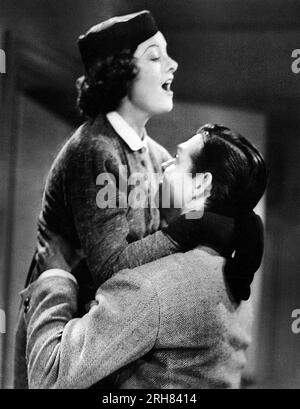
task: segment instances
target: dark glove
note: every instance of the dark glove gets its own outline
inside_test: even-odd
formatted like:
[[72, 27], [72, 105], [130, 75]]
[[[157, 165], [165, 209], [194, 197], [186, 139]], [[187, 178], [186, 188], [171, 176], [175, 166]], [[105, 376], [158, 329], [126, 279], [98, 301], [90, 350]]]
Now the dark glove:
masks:
[[[203, 218], [190, 219], [182, 215], [162, 230], [185, 251], [189, 250], [201, 244], [213, 248], [227, 259], [225, 264], [224, 271], [225, 279], [231, 294], [235, 301], [247, 300], [250, 296], [251, 289], [250, 286], [253, 280], [255, 273], [260, 266], [262, 259], [264, 247], [264, 242], [263, 225], [260, 217], [253, 212], [238, 218], [234, 218], [210, 212], [204, 212]], [[235, 252], [234, 257], [231, 256], [234, 250]]]
[[189, 212], [188, 214], [182, 215], [177, 218], [161, 230], [174, 241], [185, 251], [195, 248], [198, 245], [205, 245], [213, 248], [225, 257], [229, 256], [234, 250], [235, 234], [235, 225], [236, 223], [234, 218], [211, 212], [204, 212], [203, 217], [192, 218], [193, 213], [195, 214], [198, 212]]

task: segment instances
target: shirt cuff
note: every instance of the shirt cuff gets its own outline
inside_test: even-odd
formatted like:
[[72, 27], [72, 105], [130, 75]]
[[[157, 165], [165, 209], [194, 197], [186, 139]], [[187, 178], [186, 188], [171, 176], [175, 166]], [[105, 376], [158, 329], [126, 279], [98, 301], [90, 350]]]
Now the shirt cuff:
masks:
[[50, 269], [48, 270], [47, 270], [40, 275], [38, 279], [39, 280], [50, 277], [58, 277], [56, 276], [64, 277], [71, 280], [77, 285], [78, 285], [76, 278], [70, 273], [61, 269]]

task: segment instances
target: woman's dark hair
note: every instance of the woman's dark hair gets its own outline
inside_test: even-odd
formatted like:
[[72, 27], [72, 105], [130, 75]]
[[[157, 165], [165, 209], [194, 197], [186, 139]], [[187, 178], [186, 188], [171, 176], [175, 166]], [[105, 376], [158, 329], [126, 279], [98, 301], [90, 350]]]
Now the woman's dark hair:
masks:
[[76, 83], [78, 92], [77, 107], [82, 115], [89, 118], [95, 118], [101, 112], [106, 113], [115, 110], [119, 105], [121, 101], [128, 93], [132, 80], [136, 77], [138, 70], [135, 64], [135, 60], [132, 53], [127, 49], [115, 55], [109, 56], [103, 59], [99, 59], [94, 63], [86, 74], [78, 79]]
[[208, 171], [213, 175], [212, 188], [207, 203], [206, 210], [236, 218], [235, 245], [235, 253], [233, 257], [228, 258], [224, 268], [225, 277], [233, 297], [238, 301], [248, 299], [250, 295], [250, 285], [257, 270], [260, 266], [263, 254], [264, 243], [263, 226], [260, 218], [252, 211], [265, 192], [267, 180], [266, 166], [263, 158], [257, 149], [244, 137], [223, 126], [206, 124], [197, 131], [204, 136], [204, 145], [200, 152], [194, 154], [192, 158], [192, 174]]

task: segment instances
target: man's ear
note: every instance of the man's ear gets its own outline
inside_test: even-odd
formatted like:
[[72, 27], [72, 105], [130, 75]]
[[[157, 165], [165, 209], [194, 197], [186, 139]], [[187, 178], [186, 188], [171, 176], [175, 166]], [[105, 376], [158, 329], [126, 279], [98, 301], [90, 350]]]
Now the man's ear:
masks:
[[212, 182], [213, 178], [211, 173], [209, 172], [204, 172], [206, 173], [197, 174], [195, 177], [195, 188], [196, 196], [199, 197], [205, 195], [207, 198], [210, 194], [212, 186]]

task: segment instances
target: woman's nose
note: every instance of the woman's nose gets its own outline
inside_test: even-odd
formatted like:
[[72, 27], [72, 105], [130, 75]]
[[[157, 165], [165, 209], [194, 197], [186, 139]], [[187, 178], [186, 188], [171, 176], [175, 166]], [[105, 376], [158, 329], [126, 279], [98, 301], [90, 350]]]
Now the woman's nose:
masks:
[[167, 161], [163, 163], [162, 164], [161, 166], [162, 168], [163, 173], [168, 167], [174, 164], [175, 164], [176, 160], [175, 158], [172, 158]]
[[169, 58], [169, 66], [168, 70], [169, 70], [174, 73], [174, 71], [175, 73], [178, 67], [178, 63], [170, 57]]

